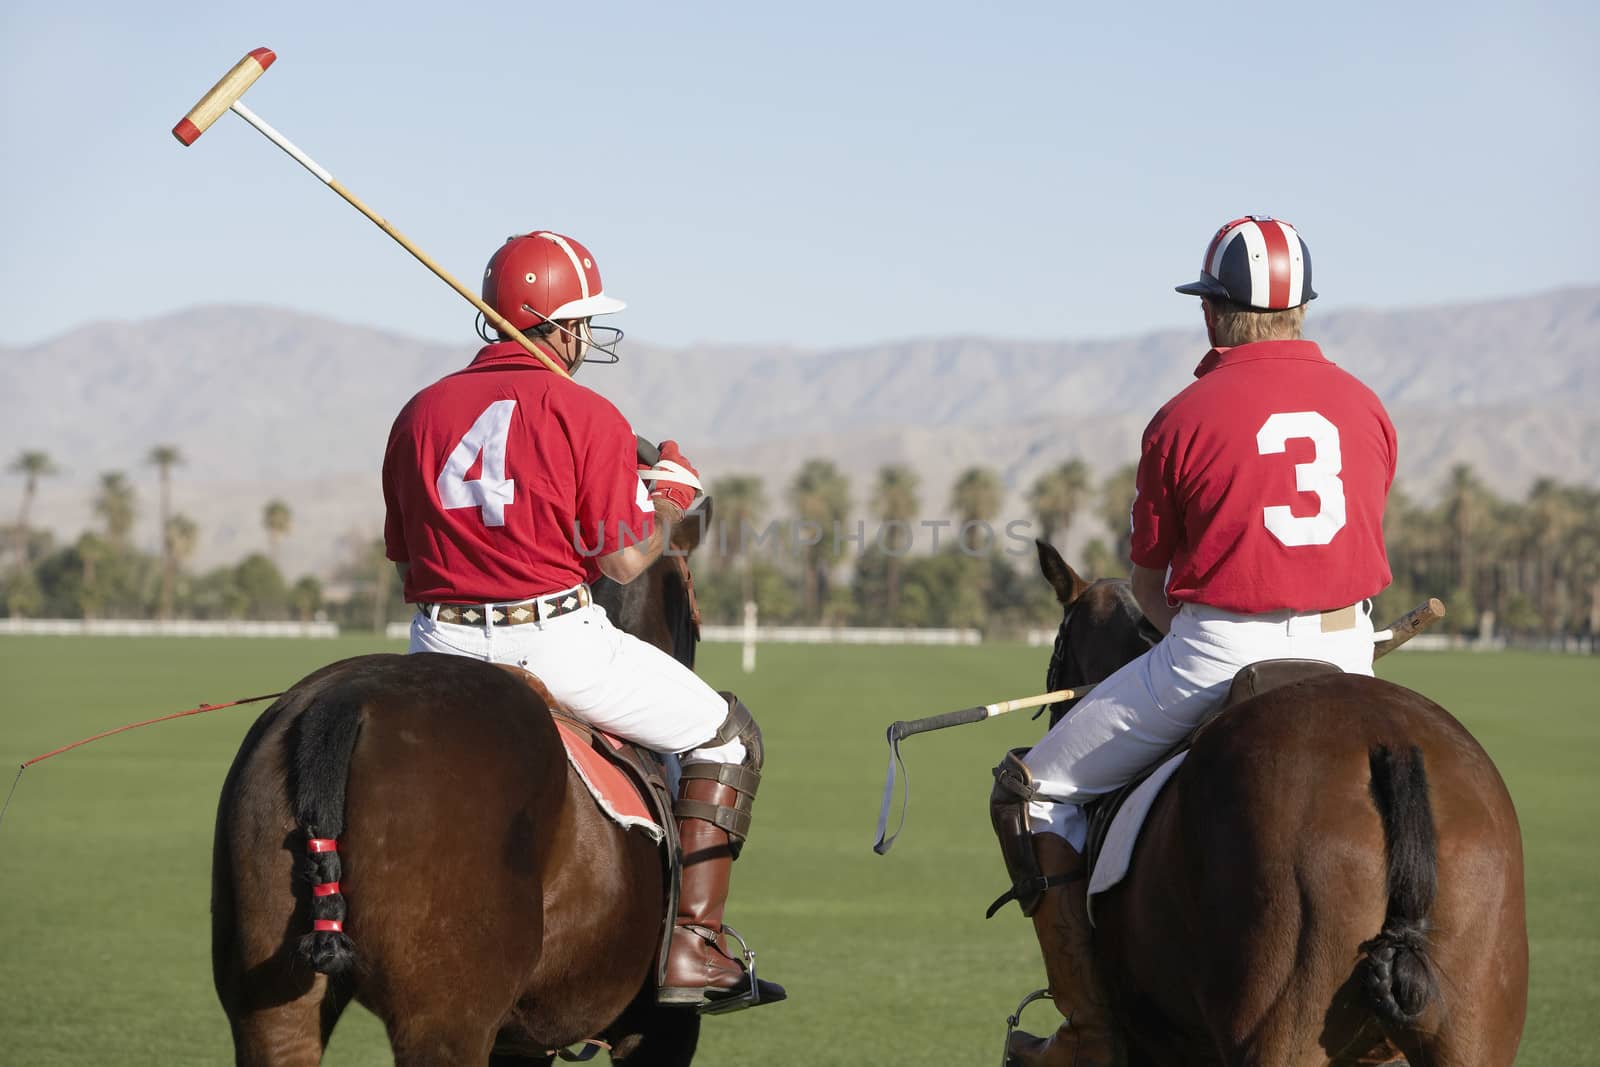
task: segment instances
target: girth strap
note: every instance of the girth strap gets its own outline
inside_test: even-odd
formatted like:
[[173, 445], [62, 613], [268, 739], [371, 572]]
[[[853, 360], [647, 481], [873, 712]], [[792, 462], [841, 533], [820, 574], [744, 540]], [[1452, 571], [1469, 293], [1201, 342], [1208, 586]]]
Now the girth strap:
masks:
[[1087, 868], [1081, 865], [1074, 871], [1029, 879], [1014, 885], [992, 903], [986, 911], [985, 918], [991, 918], [1007, 903], [1013, 900], [1021, 901], [1025, 896], [1039, 894], [1052, 887], [1071, 883], [1087, 876]]

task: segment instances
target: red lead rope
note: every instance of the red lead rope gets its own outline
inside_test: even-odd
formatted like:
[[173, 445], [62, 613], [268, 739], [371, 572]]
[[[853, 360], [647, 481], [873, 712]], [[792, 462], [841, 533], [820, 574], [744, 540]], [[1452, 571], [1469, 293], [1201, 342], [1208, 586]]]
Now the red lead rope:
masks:
[[203, 704], [193, 708], [117, 727], [74, 742], [24, 761], [20, 766], [16, 777], [3, 805], [0, 805], [0, 820], [2, 820], [17, 787], [23, 771], [34, 764], [104, 738], [153, 724], [237, 706], [273, 699], [284, 694], [274, 693], [217, 704]]

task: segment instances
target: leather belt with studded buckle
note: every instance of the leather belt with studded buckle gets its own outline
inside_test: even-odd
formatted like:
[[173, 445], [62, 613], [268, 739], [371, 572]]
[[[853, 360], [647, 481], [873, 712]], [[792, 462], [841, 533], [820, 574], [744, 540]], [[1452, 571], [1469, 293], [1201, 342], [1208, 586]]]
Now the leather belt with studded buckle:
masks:
[[442, 604], [418, 603], [418, 610], [442, 623], [479, 626], [484, 624], [486, 617], [490, 626], [505, 626], [552, 620], [587, 606], [592, 602], [590, 590], [585, 583], [570, 589], [520, 602], [477, 604]]

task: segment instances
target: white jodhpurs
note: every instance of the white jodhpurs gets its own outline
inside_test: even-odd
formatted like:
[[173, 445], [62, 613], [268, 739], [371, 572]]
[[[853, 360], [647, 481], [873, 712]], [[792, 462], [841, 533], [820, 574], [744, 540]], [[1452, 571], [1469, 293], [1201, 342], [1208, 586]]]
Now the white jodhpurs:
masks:
[[1031, 831], [1056, 833], [1081, 852], [1088, 825], [1078, 804], [1120, 788], [1190, 732], [1203, 717], [1225, 699], [1234, 675], [1244, 666], [1264, 659], [1297, 658], [1324, 660], [1349, 673], [1373, 675], [1373, 629], [1365, 603], [1337, 623], [1343, 627], [1326, 633], [1319, 614], [1297, 615], [1288, 611], [1245, 616], [1202, 605], [1184, 604], [1163, 641], [1103, 681], [1036, 744], [1024, 759], [1040, 793], [1027, 807]]
[[740, 740], [705, 748], [727, 719], [728, 702], [688, 668], [663, 651], [612, 626], [602, 606], [592, 604], [548, 621], [508, 626], [444, 624], [421, 612], [413, 619], [408, 652], [444, 652], [522, 668], [535, 675], [572, 714], [605, 731], [663, 753], [683, 755], [685, 762], [739, 763], [745, 757], [745, 747]]

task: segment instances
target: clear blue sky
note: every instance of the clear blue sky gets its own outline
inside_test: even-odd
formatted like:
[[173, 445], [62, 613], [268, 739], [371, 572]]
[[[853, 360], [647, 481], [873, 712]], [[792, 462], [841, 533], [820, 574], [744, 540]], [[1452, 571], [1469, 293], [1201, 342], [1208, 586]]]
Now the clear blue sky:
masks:
[[1239, 213], [1271, 213], [1295, 222], [1311, 246], [1321, 307], [1408, 305], [1483, 298], [1596, 280], [1600, 17], [1594, 4], [763, 4], [73, 3], [9, 0], [0, 11], [0, 111], [6, 162], [0, 170], [0, 343], [34, 342], [94, 319], [146, 317], [205, 302], [263, 302], [470, 344], [472, 310], [380, 233], [233, 115], [185, 150], [166, 132], [206, 88], [252, 46], [269, 45], [280, 57], [246, 102], [470, 285], [506, 234], [545, 226], [578, 236], [596, 252], [609, 290], [632, 304], [617, 323], [647, 341], [847, 343], [958, 332], [1081, 339], [1197, 322], [1193, 301], [1170, 291], [1193, 274], [1214, 227]]

